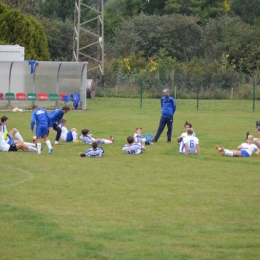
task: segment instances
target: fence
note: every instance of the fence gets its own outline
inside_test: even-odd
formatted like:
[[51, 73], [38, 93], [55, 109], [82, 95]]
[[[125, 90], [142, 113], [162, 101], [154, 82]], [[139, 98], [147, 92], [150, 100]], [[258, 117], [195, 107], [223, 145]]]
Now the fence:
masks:
[[[81, 101], [80, 108], [84, 110], [87, 108], [86, 93], [87, 63], [83, 62], [58, 62], [36, 61], [6, 62], [2, 61], [0, 63], [0, 108], [8, 108], [10, 109], [16, 107], [25, 108], [29, 107], [36, 102], [38, 106], [40, 102], [43, 102], [41, 106], [47, 107], [60, 106], [64, 104], [61, 94], [64, 93], [70, 95], [74, 92], [76, 92], [80, 95]], [[18, 93], [25, 93], [27, 97], [17, 101], [16, 95]], [[56, 94], [59, 98], [49, 99], [50, 94]], [[44, 99], [38, 98], [38, 94], [42, 93], [46, 94]], [[28, 94], [35, 94], [36, 98], [28, 98]]]

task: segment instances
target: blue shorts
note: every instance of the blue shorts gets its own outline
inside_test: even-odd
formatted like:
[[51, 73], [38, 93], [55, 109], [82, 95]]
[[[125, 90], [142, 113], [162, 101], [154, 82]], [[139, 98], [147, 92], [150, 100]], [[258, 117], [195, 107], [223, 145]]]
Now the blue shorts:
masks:
[[37, 138], [40, 137], [48, 136], [48, 126], [44, 125], [37, 125], [36, 130], [36, 136]]
[[74, 140], [73, 139], [72, 131], [68, 131], [66, 139], [66, 142], [70, 142]]
[[250, 157], [249, 153], [245, 150], [240, 150], [242, 157]]
[[14, 145], [14, 141], [8, 133], [7, 137], [8, 135], [8, 142], [6, 142], [10, 145]]

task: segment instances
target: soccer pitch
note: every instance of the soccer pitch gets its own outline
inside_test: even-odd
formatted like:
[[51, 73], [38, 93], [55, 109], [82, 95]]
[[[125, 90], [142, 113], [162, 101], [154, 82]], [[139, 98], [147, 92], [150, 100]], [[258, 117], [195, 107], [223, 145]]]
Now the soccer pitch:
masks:
[[[216, 144], [227, 148], [234, 149], [245, 140], [247, 130], [255, 136], [255, 121], [259, 120], [260, 102], [256, 101], [256, 110], [252, 113], [252, 101], [228, 100], [219, 101], [209, 100], [200, 100], [198, 112], [195, 100], [177, 100], [177, 110], [174, 117], [172, 144], [166, 144], [166, 128], [157, 143], [147, 146], [147, 150], [141, 155], [128, 155], [122, 152], [122, 147], [126, 142], [126, 136], [134, 134], [136, 127], [143, 127], [143, 133], [149, 132], [156, 133], [160, 117], [160, 99], [144, 99], [141, 108], [139, 99], [107, 98], [88, 99], [88, 109], [84, 112], [71, 111], [63, 117], [67, 120], [67, 128], [76, 127], [79, 131], [84, 128], [88, 128], [95, 138], [108, 138], [111, 134], [115, 140], [114, 144], [102, 144], [105, 153], [103, 158], [82, 158], [77, 154], [86, 150], [91, 146], [80, 143], [61, 143], [60, 147], [55, 147], [52, 155], [47, 154], [48, 149], [45, 145], [41, 155], [26, 152], [0, 153], [1, 170], [0, 178], [0, 260], [15, 259], [29, 260], [42, 259], [119, 259], [255, 259], [259, 259], [260, 251], [260, 191], [259, 187], [260, 181], [259, 169], [260, 155], [253, 154], [252, 158], [237, 158], [221, 156], [215, 149]], [[176, 139], [184, 130], [183, 126], [185, 121], [191, 122], [200, 141], [201, 155], [186, 156], [178, 154], [178, 147]], [[31, 112], [16, 113], [1, 111], [1, 116], [5, 115], [9, 117], [8, 129], [17, 128], [27, 142], [31, 140], [30, 125]], [[53, 144], [56, 132], [52, 131], [49, 137]], [[44, 106], [44, 102], [38, 102], [38, 106]]]

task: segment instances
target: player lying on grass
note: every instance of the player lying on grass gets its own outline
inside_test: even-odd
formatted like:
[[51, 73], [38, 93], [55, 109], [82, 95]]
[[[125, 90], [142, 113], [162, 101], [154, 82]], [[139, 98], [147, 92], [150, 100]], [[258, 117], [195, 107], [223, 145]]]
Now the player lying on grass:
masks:
[[25, 151], [36, 152], [37, 152], [37, 149], [35, 147], [29, 146], [23, 142], [19, 141], [18, 141], [14, 144], [8, 144], [4, 138], [4, 136], [2, 132], [2, 123], [0, 123], [0, 151], [7, 152], [15, 152], [19, 150], [20, 149]]
[[122, 149], [122, 151], [123, 151], [128, 154], [140, 154], [145, 150], [147, 149], [142, 145], [140, 143], [134, 142], [134, 137], [132, 136], [128, 136], [127, 139], [128, 144], [124, 145]]
[[217, 145], [216, 144], [216, 149], [224, 155], [228, 156], [239, 157], [250, 157], [253, 153], [254, 151], [256, 154], [260, 154], [260, 149], [253, 143], [254, 141], [254, 137], [251, 135], [249, 135], [247, 139], [247, 143], [243, 143], [238, 146], [237, 149], [238, 150], [232, 150], [224, 149], [224, 147], [221, 147], [221, 148]]
[[80, 132], [82, 133], [80, 137], [80, 138], [83, 142], [85, 144], [91, 144], [95, 141], [99, 142], [97, 143], [100, 144], [112, 144], [114, 141], [113, 137], [111, 135], [109, 139], [96, 139], [92, 137], [92, 134], [89, 134], [89, 129], [84, 129]]
[[67, 121], [66, 119], [62, 119], [61, 122], [62, 123], [58, 126], [61, 128], [61, 139], [66, 142], [70, 142], [72, 141], [76, 143], [80, 141], [78, 141], [78, 136], [77, 129], [75, 128], [71, 128], [71, 130], [68, 130], [66, 127]]
[[86, 157], [86, 156], [94, 158], [99, 158], [103, 156], [104, 151], [102, 147], [98, 147], [98, 143], [97, 141], [93, 141], [92, 144], [92, 148], [87, 150], [87, 151], [83, 153], [79, 153], [80, 156], [82, 157]]

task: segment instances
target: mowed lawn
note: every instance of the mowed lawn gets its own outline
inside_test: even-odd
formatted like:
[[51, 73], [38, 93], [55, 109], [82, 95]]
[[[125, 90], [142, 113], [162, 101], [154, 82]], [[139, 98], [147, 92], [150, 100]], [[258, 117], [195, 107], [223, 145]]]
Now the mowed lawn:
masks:
[[[71, 111], [65, 117], [68, 122], [68, 128], [75, 127], [79, 130], [89, 128], [96, 138], [107, 138], [112, 134], [115, 140], [114, 144], [102, 145], [105, 151], [104, 158], [81, 158], [77, 155], [90, 147], [81, 143], [63, 143], [58, 147], [54, 147], [53, 155], [48, 155], [46, 145], [41, 155], [26, 152], [8, 153], [0, 153], [0, 260], [69, 259], [157, 259], [260, 259], [260, 156], [255, 154], [250, 158], [235, 158], [222, 156], [215, 149], [216, 144], [232, 149], [245, 141], [246, 131], [255, 134], [255, 121], [260, 119], [260, 102], [256, 101], [256, 110], [252, 113], [252, 101], [228, 100], [223, 101], [201, 100], [197, 111], [197, 100], [177, 100], [177, 111], [175, 115], [172, 144], [166, 144], [166, 129], [157, 143], [150, 145], [142, 155], [127, 155], [121, 151], [128, 135], [133, 135], [136, 127], [143, 127], [143, 133], [152, 132], [154, 136], [158, 126], [160, 115], [159, 99], [144, 99], [140, 108], [140, 99], [95, 98], [87, 101], [88, 110], [83, 112]], [[201, 155], [186, 156], [178, 154], [178, 146], [175, 138], [184, 131], [183, 125], [185, 121], [191, 122], [200, 141]], [[26, 141], [31, 141], [30, 124], [31, 112], [16, 113], [1, 111], [1, 116], [6, 115], [11, 120], [7, 129], [18, 128]], [[52, 131], [49, 137], [53, 141], [56, 132]], [[37, 105], [44, 106], [44, 102]]]

